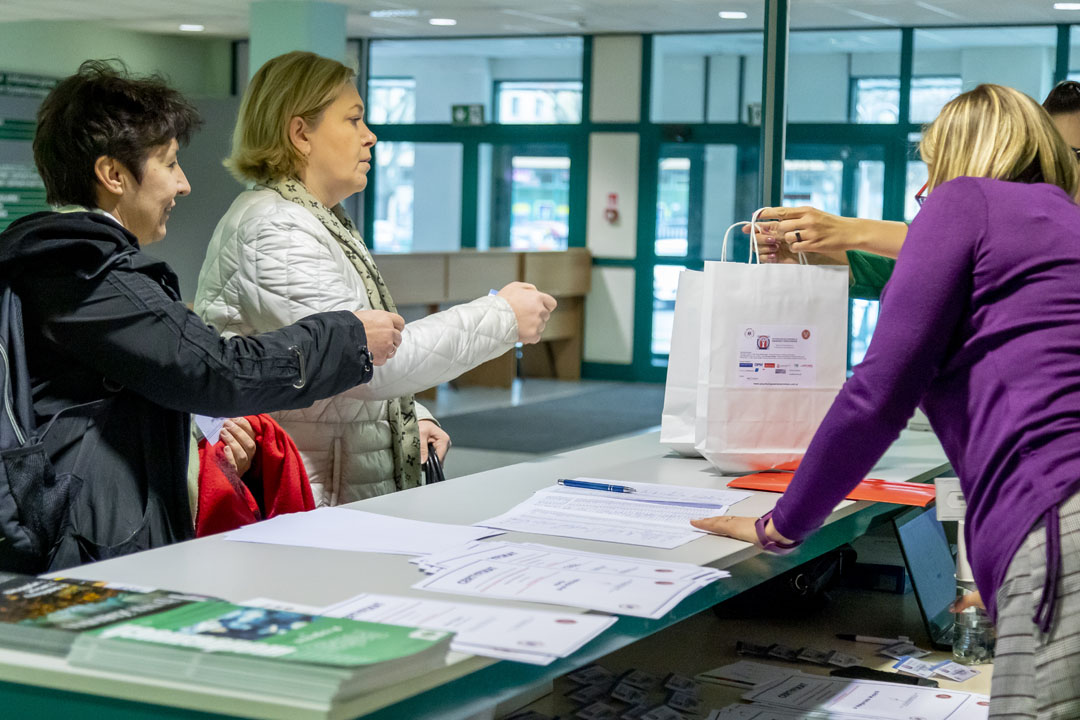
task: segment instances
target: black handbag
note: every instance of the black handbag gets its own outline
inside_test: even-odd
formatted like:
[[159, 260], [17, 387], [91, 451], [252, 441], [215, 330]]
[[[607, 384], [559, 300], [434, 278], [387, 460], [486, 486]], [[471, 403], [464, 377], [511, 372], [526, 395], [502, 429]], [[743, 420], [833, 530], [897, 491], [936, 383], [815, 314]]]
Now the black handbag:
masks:
[[781, 613], [811, 613], [819, 611], [827, 605], [830, 599], [829, 591], [837, 585], [844, 570], [854, 564], [855, 552], [850, 545], [843, 545], [775, 577], [714, 607], [714, 612], [722, 618], [739, 617], [758, 617]]
[[423, 466], [423, 470], [425, 477], [425, 484], [430, 484], [445, 481], [445, 477], [442, 464], [438, 457], [433, 443], [429, 443], [427, 460]]

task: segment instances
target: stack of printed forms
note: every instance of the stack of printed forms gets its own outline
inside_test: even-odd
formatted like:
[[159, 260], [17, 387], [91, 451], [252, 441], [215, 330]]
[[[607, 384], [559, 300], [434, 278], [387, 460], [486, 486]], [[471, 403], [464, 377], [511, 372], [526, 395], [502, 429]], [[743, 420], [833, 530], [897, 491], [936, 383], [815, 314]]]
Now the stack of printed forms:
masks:
[[468, 543], [460, 547], [410, 560], [431, 576], [415, 584], [413, 588], [438, 592], [576, 607], [652, 619], [662, 618], [689, 595], [719, 579], [731, 576], [728, 572], [686, 563], [668, 562], [572, 550], [539, 544], [490, 541]]
[[984, 720], [988, 717], [989, 698], [985, 695], [947, 689], [877, 681], [850, 679], [804, 674], [796, 672], [772, 682], [756, 684], [741, 697], [752, 703], [731, 705], [711, 713], [706, 720], [914, 720]]
[[521, 609], [459, 601], [452, 602], [366, 593], [346, 600], [322, 610], [321, 615], [446, 631], [455, 633], [450, 650], [470, 655], [476, 655], [537, 665], [547, 665], [560, 658], [571, 655], [615, 623], [618, 618], [608, 615]]

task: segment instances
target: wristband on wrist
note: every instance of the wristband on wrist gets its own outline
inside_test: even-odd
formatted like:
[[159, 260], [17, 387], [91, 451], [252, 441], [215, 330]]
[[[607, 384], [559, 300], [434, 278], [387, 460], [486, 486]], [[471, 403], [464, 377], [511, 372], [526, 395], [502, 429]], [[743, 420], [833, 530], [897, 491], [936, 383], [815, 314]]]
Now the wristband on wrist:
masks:
[[774, 554], [787, 554], [794, 551], [801, 543], [800, 541], [787, 544], [780, 543], [769, 538], [766, 532], [766, 527], [769, 520], [774, 512], [771, 510], [756, 520], [754, 525], [758, 542], [763, 549]]

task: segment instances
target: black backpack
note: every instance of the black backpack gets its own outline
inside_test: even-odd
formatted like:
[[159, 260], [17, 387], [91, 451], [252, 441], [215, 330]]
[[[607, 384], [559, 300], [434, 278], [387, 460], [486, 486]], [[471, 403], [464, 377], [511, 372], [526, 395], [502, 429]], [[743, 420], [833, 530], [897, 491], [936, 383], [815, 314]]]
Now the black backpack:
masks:
[[20, 300], [7, 281], [0, 281], [0, 394], [3, 404], [0, 414], [0, 546], [0, 570], [37, 574], [45, 570], [65, 524], [71, 499], [78, 492], [78, 484], [71, 475], [57, 476], [43, 445], [44, 436], [62, 411], [53, 416], [40, 432], [36, 422], [27, 363]]

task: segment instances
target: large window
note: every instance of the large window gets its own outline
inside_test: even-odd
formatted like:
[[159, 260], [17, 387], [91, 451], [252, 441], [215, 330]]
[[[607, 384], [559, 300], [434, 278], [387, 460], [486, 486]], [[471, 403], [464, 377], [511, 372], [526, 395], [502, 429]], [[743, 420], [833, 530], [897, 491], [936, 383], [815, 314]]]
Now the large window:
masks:
[[414, 123], [416, 110], [416, 81], [411, 78], [373, 78], [368, 80], [368, 97], [366, 105], [367, 114], [366, 121], [370, 124], [391, 124]]
[[[789, 122], [836, 123], [856, 122], [885, 124], [898, 122], [898, 111], [901, 33], [897, 30], [801, 31], [791, 33], [787, 85]], [[851, 97], [853, 80], [862, 91], [856, 98]], [[895, 83], [897, 90], [895, 96], [890, 96], [886, 83]], [[864, 78], [873, 78], [877, 84], [867, 84]]]
[[[585, 41], [577, 36], [401, 40], [372, 40], [369, 47], [367, 97], [369, 122], [380, 139], [376, 146], [373, 192], [365, 198], [371, 211], [368, 232], [381, 252], [415, 252], [506, 247], [524, 250], [560, 250], [571, 244], [571, 194], [572, 178], [572, 145], [583, 155], [588, 145], [571, 143], [572, 129], [555, 127], [541, 132], [536, 126], [572, 125], [581, 123], [583, 102], [582, 61]], [[460, 106], [468, 106], [467, 118], [510, 126], [496, 133], [498, 142], [482, 142], [473, 127], [429, 127], [461, 124]]]
[[460, 249], [460, 242], [462, 149], [460, 145], [443, 143], [379, 142], [374, 151], [376, 180], [375, 185], [374, 247], [379, 252], [442, 251]]
[[927, 123], [933, 121], [942, 107], [948, 102], [959, 95], [962, 91], [963, 82], [961, 76], [926, 76], [924, 77], [912, 77], [910, 122], [919, 123]]
[[412, 40], [373, 40], [370, 45], [369, 90], [369, 111], [374, 123], [451, 123], [453, 105], [482, 105], [485, 122], [538, 123], [580, 123], [581, 107], [581, 63], [583, 42], [581, 37], [509, 37], [505, 38]]
[[504, 124], [568, 124], [581, 123], [582, 85], [581, 81], [500, 81], [495, 84], [496, 100], [496, 122]]
[[[921, 123], [932, 121], [945, 103], [961, 92], [969, 90], [981, 83], [993, 83], [1013, 87], [1041, 101], [1052, 87], [1057, 39], [1056, 27], [993, 27], [989, 28], [947, 28], [921, 29], [914, 31], [912, 122]], [[925, 83], [920, 92], [922, 101], [917, 103], [916, 89], [919, 83]]]
[[899, 116], [900, 85], [899, 78], [862, 77], [854, 79], [853, 101], [851, 105], [851, 122], [863, 124], [885, 124], [898, 122]]
[[843, 181], [843, 164], [840, 160], [800, 159], [790, 159], [785, 162], [783, 202], [787, 207], [811, 206], [829, 213], [841, 214], [841, 196]]
[[763, 37], [761, 33], [727, 33], [723, 34], [685, 34], [655, 37], [653, 41], [651, 118], [653, 122], [676, 123], [688, 122], [745, 123], [760, 109]]
[[[863, 77], [855, 79], [851, 121], [857, 123], [896, 123], [899, 116], [900, 84], [897, 78]], [[913, 77], [911, 87], [911, 122], [931, 122], [942, 106], [961, 92], [962, 78], [958, 76], [939, 76]]]

